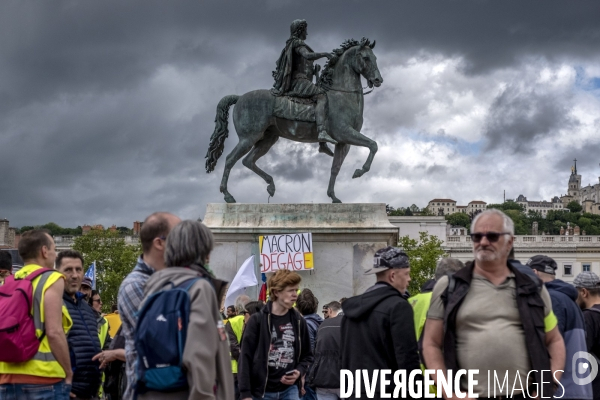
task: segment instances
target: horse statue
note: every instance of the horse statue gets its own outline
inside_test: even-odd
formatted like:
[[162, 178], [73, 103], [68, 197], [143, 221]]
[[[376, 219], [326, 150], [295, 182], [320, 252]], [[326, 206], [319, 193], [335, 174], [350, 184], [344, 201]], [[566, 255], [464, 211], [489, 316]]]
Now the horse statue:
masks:
[[[239, 159], [246, 155], [242, 162], [248, 168], [264, 179], [270, 196], [275, 195], [275, 185], [272, 177], [256, 165], [256, 161], [267, 153], [280, 137], [298, 142], [309, 143], [319, 143], [317, 129], [314, 117], [314, 104], [304, 104], [284, 96], [276, 97], [268, 90], [255, 90], [241, 96], [229, 95], [222, 98], [217, 107], [216, 126], [211, 138], [206, 157], [206, 173], [212, 172], [224, 149], [224, 142], [229, 133], [228, 128], [229, 108], [235, 104], [233, 112], [233, 122], [240, 141], [227, 157], [220, 188], [226, 202], [235, 204], [235, 200], [227, 188], [230, 171]], [[346, 41], [337, 49], [333, 51], [334, 56], [327, 62], [317, 84], [326, 91], [328, 103], [328, 121], [327, 132], [336, 142], [327, 195], [331, 198], [333, 203], [342, 203], [335, 195], [334, 189], [336, 178], [351, 145], [367, 147], [370, 152], [362, 168], [354, 171], [353, 178], [357, 178], [369, 171], [378, 148], [377, 143], [360, 132], [363, 122], [364, 95], [361, 83], [361, 76], [367, 80], [369, 88], [378, 87], [383, 83], [373, 51], [375, 44], [364, 37], [360, 42], [352, 39]]]

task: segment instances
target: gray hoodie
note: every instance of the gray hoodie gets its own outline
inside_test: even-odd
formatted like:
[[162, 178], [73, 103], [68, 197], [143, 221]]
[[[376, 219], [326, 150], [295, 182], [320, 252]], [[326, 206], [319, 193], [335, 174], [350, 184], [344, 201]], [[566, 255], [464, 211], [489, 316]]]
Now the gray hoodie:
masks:
[[[184, 366], [187, 370], [187, 376], [189, 387], [188, 391], [172, 393], [150, 392], [137, 396], [142, 400], [154, 399], [179, 400], [187, 399], [191, 400], [208, 399], [230, 400], [234, 398], [234, 389], [229, 346], [219, 309], [218, 295], [224, 287], [224, 282], [212, 278], [212, 284], [206, 279], [200, 279], [189, 290], [191, 304], [190, 321], [188, 327], [187, 338], [183, 358]], [[175, 285], [179, 285], [188, 280], [200, 276], [198, 272], [192, 269], [183, 267], [170, 267], [154, 273], [147, 282], [145, 288], [145, 300], [150, 295], [160, 290], [171, 281]]]

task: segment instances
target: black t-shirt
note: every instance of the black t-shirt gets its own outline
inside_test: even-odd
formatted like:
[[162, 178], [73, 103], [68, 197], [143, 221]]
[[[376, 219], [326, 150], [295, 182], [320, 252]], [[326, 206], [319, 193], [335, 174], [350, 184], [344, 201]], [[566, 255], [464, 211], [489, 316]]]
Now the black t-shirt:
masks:
[[[586, 337], [587, 351], [600, 359], [600, 303], [592, 306], [594, 310], [588, 309], [583, 311], [586, 329]], [[594, 400], [600, 400], [600, 374], [598, 374], [592, 383], [593, 395]], [[570, 360], [566, 361], [570, 363]]]
[[281, 380], [285, 373], [295, 368], [295, 361], [294, 346], [295, 336], [289, 310], [285, 315], [281, 316], [271, 315], [271, 339], [268, 360], [268, 380], [266, 388], [266, 392], [280, 392], [286, 390], [289, 386], [282, 383]]

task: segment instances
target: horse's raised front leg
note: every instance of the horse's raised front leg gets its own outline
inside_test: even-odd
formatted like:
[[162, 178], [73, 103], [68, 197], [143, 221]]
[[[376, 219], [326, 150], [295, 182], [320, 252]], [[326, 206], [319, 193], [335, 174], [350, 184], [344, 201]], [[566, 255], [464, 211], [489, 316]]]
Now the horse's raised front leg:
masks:
[[256, 143], [248, 155], [243, 159], [243, 164], [248, 168], [264, 179], [268, 185], [267, 190], [271, 197], [273, 197], [275, 193], [275, 185], [272, 177], [257, 166], [256, 161], [267, 153], [272, 146], [277, 142], [279, 135], [273, 130], [268, 130], [263, 138]]
[[340, 170], [345, 158], [348, 153], [350, 149], [350, 145], [338, 143], [335, 147], [333, 162], [332, 163], [330, 179], [327, 194], [332, 200], [333, 203], [342, 203], [335, 195], [334, 188], [337, 176]]
[[230, 172], [233, 167], [238, 160], [242, 157], [251, 149], [254, 144], [252, 140], [246, 139], [240, 139], [240, 140], [234, 149], [227, 156], [223, 175], [222, 180], [220, 187], [220, 192], [224, 194], [224, 200], [228, 203], [235, 203], [236, 201], [232, 195], [228, 192], [227, 188], [227, 184]]
[[366, 161], [361, 169], [356, 169], [353, 175], [353, 178], [359, 178], [365, 173], [369, 171], [373, 160], [376, 153], [378, 149], [377, 143], [373, 140], [367, 137], [358, 131], [350, 127], [348, 127], [340, 138], [342, 142], [347, 144], [365, 147], [369, 148], [369, 154]]

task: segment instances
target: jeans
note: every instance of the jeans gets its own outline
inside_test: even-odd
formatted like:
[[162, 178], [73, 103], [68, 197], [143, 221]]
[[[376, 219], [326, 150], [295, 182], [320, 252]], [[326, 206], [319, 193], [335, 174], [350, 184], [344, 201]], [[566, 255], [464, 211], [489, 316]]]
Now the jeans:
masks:
[[306, 393], [305, 394], [301, 399], [302, 400], [317, 400], [317, 395], [313, 389], [306, 385], [304, 387]]
[[0, 400], [69, 400], [71, 388], [71, 385], [64, 384], [64, 380], [55, 384], [42, 385], [24, 384], [6, 384], [0, 385]]
[[340, 390], [338, 389], [330, 389], [316, 388], [316, 393], [318, 400], [339, 400], [340, 398], [339, 393], [340, 395]]
[[[262, 398], [262, 400], [299, 400], [299, 393], [297, 385], [291, 385], [289, 388], [281, 392], [266, 392]], [[260, 400], [260, 398], [253, 397], [253, 400]]]

